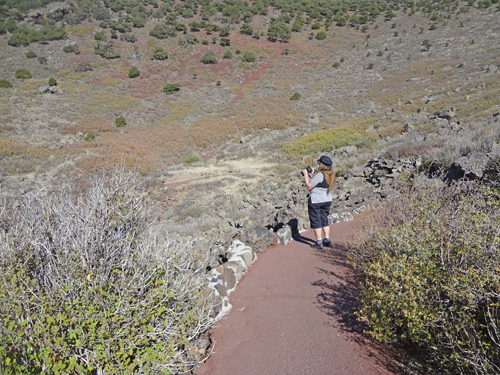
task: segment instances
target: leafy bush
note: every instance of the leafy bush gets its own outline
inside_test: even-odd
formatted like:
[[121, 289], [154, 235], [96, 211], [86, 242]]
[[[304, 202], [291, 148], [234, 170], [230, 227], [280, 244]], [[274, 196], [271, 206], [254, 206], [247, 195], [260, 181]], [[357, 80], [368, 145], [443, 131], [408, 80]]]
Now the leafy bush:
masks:
[[243, 34], [248, 35], [252, 35], [254, 31], [253, 32], [253, 28], [249, 24], [245, 23], [240, 27], [240, 33]]
[[255, 53], [249, 52], [245, 52], [242, 58], [243, 61], [246, 62], [253, 62], [257, 59], [256, 58], [254, 54]]
[[268, 35], [269, 40], [273, 42], [277, 41], [279, 38], [282, 42], [286, 42], [290, 39], [291, 35], [290, 27], [285, 23], [281, 21], [275, 21], [269, 26], [267, 35]]
[[293, 153], [308, 154], [316, 152], [325, 152], [345, 146], [354, 145], [360, 148], [367, 148], [372, 146], [378, 140], [378, 136], [374, 134], [365, 132], [364, 131], [360, 132], [352, 128], [342, 127], [329, 130], [325, 130], [311, 133], [292, 141], [285, 142], [281, 145], [284, 152], [289, 153]]
[[229, 38], [225, 37], [222, 37], [220, 41], [220, 45], [225, 46], [230, 46], [231, 42]]
[[182, 373], [194, 368], [199, 360], [192, 349], [197, 343], [196, 337], [212, 323], [214, 302], [212, 294], [207, 291], [203, 273], [208, 253], [194, 251], [192, 241], [174, 238], [148, 227], [145, 201], [134, 174], [115, 171], [110, 177], [97, 179], [86, 194], [75, 197], [69, 192], [44, 196], [33, 194], [25, 198], [19, 209], [10, 211], [1, 206], [2, 228], [10, 228], [0, 232], [0, 313], [3, 328], [0, 333], [0, 359], [3, 374], [57, 374]]
[[437, 25], [433, 23], [432, 25], [431, 23], [430, 30], [432, 30], [432, 31], [437, 29]]
[[322, 31], [321, 31], [317, 33], [315, 37], [318, 40], [324, 40], [326, 37], [327, 36], [326, 32]]
[[25, 26], [21, 26], [17, 28], [12, 32], [12, 36], [8, 39], [8, 44], [15, 47], [23, 46], [27, 46], [31, 43], [41, 42], [53, 40], [57, 40], [64, 39], [67, 35], [63, 26], [59, 27], [52, 25], [47, 25], [38, 30], [30, 29]]
[[72, 44], [71, 45], [67, 45], [62, 48], [63, 52], [68, 53], [74, 53], [76, 50], [76, 45]]
[[204, 64], [213, 64], [217, 62], [217, 56], [214, 51], [210, 51], [203, 54], [200, 59], [200, 62]]
[[290, 100], [299, 100], [301, 96], [299, 93], [295, 92], [290, 98]]
[[221, 86], [221, 82], [219, 79], [216, 83], [216, 86]]
[[106, 41], [107, 39], [106, 34], [103, 32], [98, 32], [94, 34], [94, 39], [98, 41]]
[[122, 33], [120, 36], [120, 40], [125, 41], [130, 43], [134, 43], [137, 41], [137, 37], [132, 33]]
[[177, 35], [177, 31], [174, 27], [161, 24], [156, 24], [150, 32], [149, 35], [155, 37], [159, 39], [165, 39], [171, 37], [176, 37]]
[[231, 51], [229, 49], [228, 52], [227, 50], [223, 56], [223, 58], [228, 59], [232, 59], [233, 55]]
[[369, 63], [367, 69], [369, 70], [373, 69], [374, 65], [374, 63]]
[[120, 54], [118, 53], [114, 50], [112, 41], [110, 41], [105, 43], [97, 42], [97, 44], [94, 49], [94, 54], [99, 54], [102, 58], [111, 59], [120, 58]]
[[37, 56], [35, 52], [33, 51], [29, 51], [25, 53], [25, 56], [28, 58], [36, 58]]
[[357, 232], [357, 241], [352, 246], [349, 257], [353, 265], [359, 269], [365, 279], [360, 301], [359, 317], [370, 325], [373, 335], [380, 340], [410, 342], [425, 350], [428, 355], [426, 362], [441, 373], [480, 374], [491, 374], [500, 372], [500, 349], [498, 345], [500, 294], [500, 252], [498, 236], [500, 225], [500, 196], [495, 192], [471, 182], [461, 181], [445, 185], [420, 176], [413, 180], [404, 182], [400, 188], [400, 196], [362, 219]]
[[90, 141], [94, 139], [95, 137], [95, 135], [91, 132], [89, 132], [89, 134], [88, 132], [84, 138], [85, 141]]
[[168, 58], [168, 52], [163, 49], [162, 47], [158, 46], [153, 48], [153, 58], [157, 60], [164, 60]]
[[116, 118], [115, 122], [115, 126], [118, 127], [123, 127], [127, 126], [127, 124], [126, 120], [123, 116], [119, 116], [121, 117]]
[[28, 70], [24, 69], [17, 69], [15, 73], [15, 78], [20, 79], [28, 79], [32, 78], [32, 76], [31, 74]]
[[166, 84], [163, 89], [164, 93], [167, 95], [171, 95], [180, 90], [180, 84], [175, 83], [173, 84]]
[[132, 67], [129, 71], [128, 76], [129, 74], [129, 78], [134, 78], [139, 76], [140, 74], [140, 72], [138, 68], [136, 67]]
[[209, 43], [209, 41], [207, 40], [202, 40], [202, 45], [208, 45]]
[[56, 79], [51, 77], [50, 79], [49, 77], [48, 84], [50, 86], [56, 86], [57, 84], [57, 83]]
[[317, 30], [321, 28], [321, 23], [319, 22], [317, 22], [315, 23], [311, 26], [312, 31], [313, 30]]
[[10, 81], [9, 81], [5, 79], [0, 79], [0, 88], [9, 88], [13, 87]]
[[38, 57], [38, 62], [43, 65], [47, 63], [47, 61], [46, 57]]
[[334, 68], [336, 68], [340, 67], [341, 63], [337, 61], [337, 63], [336, 61], [333, 65]]
[[189, 164], [196, 163], [200, 161], [201, 161], [199, 157], [195, 155], [190, 155], [186, 157], [185, 157], [183, 161], [184, 164]]

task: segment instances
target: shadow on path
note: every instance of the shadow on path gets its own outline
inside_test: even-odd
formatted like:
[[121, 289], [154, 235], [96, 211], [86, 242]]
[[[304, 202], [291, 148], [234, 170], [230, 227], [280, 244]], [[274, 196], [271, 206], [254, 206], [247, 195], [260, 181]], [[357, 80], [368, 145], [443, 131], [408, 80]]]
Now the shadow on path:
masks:
[[333, 271], [317, 267], [318, 272], [322, 278], [311, 284], [321, 289], [316, 298], [316, 305], [320, 310], [331, 318], [330, 325], [345, 332], [348, 339], [356, 342], [365, 349], [369, 356], [377, 356], [377, 361], [390, 371], [394, 373], [405, 373], [400, 362], [406, 362], [407, 354], [400, 348], [379, 342], [366, 333], [368, 326], [363, 322], [358, 320], [355, 314], [358, 308], [358, 299], [361, 289], [362, 279], [346, 261], [347, 247], [340, 243], [334, 243], [333, 247], [315, 251], [314, 255], [324, 262], [334, 266]]

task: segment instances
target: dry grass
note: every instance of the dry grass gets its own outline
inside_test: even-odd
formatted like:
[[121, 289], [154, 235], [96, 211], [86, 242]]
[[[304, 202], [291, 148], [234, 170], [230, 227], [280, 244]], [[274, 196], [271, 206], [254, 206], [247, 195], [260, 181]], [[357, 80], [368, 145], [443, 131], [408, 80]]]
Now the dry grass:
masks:
[[80, 119], [73, 125], [63, 125], [62, 130], [63, 134], [75, 134], [81, 132], [85, 134], [91, 132], [95, 134], [102, 133], [111, 132], [115, 132], [118, 130], [114, 124], [113, 120], [105, 118], [101, 116], [95, 115], [90, 115]]
[[139, 102], [136, 98], [126, 95], [120, 95], [120, 94], [104, 90], [93, 90], [93, 97], [85, 103], [83, 108], [83, 112], [89, 114], [102, 113], [103, 111], [110, 112], [131, 110], [131, 107], [137, 104]]

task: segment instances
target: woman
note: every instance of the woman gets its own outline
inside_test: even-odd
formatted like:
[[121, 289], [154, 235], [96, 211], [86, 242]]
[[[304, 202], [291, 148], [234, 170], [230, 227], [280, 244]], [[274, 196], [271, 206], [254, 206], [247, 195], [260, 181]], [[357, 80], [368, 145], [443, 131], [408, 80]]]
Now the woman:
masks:
[[[310, 224], [316, 236], [316, 243], [310, 247], [317, 249], [323, 249], [323, 246], [332, 247], [329, 237], [329, 226], [328, 217], [332, 201], [331, 191], [336, 179], [336, 174], [333, 170], [332, 165], [332, 160], [327, 156], [323, 155], [318, 159], [319, 165], [317, 172], [309, 182], [307, 169], [302, 170], [307, 188], [310, 192], [310, 196], [308, 202], [308, 207]], [[324, 241], [321, 235], [324, 233]]]

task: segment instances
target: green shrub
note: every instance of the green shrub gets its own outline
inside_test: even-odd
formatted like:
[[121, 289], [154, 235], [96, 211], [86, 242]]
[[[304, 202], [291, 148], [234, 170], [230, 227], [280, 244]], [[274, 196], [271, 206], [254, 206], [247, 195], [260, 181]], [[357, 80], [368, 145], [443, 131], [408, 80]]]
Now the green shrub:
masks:
[[117, 118], [116, 118], [115, 122], [115, 126], [118, 127], [123, 127], [127, 126], [127, 123], [125, 118], [121, 116]]
[[194, 250], [193, 241], [169, 236], [157, 237], [149, 227], [145, 200], [135, 175], [114, 172], [111, 176], [92, 182], [88, 193], [76, 197], [72, 191], [40, 197], [35, 194], [26, 196], [17, 210], [2, 209], [2, 221], [9, 229], [9, 235], [2, 229], [0, 233], [0, 314], [3, 328], [0, 337], [0, 361], [3, 374], [134, 374], [183, 373], [194, 369], [201, 359], [195, 352], [197, 336], [213, 323], [215, 301], [204, 282], [207, 252]]
[[301, 96], [299, 93], [295, 92], [290, 98], [290, 100], [299, 100]]
[[175, 27], [163, 25], [164, 24], [158, 24], [150, 31], [149, 35], [155, 37], [159, 39], [165, 39], [171, 37], [176, 37], [177, 35], [177, 31]]
[[140, 72], [138, 68], [136, 67], [132, 67], [129, 71], [128, 75], [130, 79], [131, 78], [134, 78], [139, 76], [140, 74]]
[[228, 59], [232, 59], [233, 55], [231, 51], [229, 50], [227, 51], [226, 51], [223, 57], [223, 58]]
[[94, 54], [99, 54], [102, 58], [111, 59], [120, 58], [120, 54], [118, 53], [114, 50], [112, 41], [110, 41], [105, 43], [97, 42], [97, 44], [94, 49]]
[[321, 23], [319, 22], [314, 23], [311, 27], [311, 29], [316, 30], [320, 29], [321, 27]]
[[130, 43], [134, 43], [137, 41], [137, 37], [132, 33], [122, 33], [120, 36], [120, 40], [125, 41]]
[[47, 64], [47, 59], [44, 57], [38, 57], [38, 62], [43, 65]]
[[241, 54], [241, 50], [238, 49], [234, 52], [237, 54]]
[[292, 141], [285, 142], [281, 145], [284, 152], [289, 153], [311, 154], [317, 152], [326, 152], [345, 146], [354, 145], [360, 148], [369, 148], [379, 139], [377, 135], [365, 132], [359, 132], [355, 129], [351, 128], [343, 127], [329, 130], [325, 130], [311, 133]]
[[199, 157], [195, 155], [190, 155], [186, 157], [185, 157], [183, 161], [184, 164], [189, 164], [196, 163], [201, 161]]
[[339, 68], [341, 64], [340, 62], [335, 62], [333, 65], [334, 68]]
[[225, 46], [230, 46], [231, 44], [231, 43], [230, 39], [226, 37], [222, 37], [220, 41], [220, 45]]
[[374, 63], [369, 63], [368, 67], [366, 68], [369, 70], [373, 69], [374, 65]]
[[317, 33], [315, 37], [318, 40], [323, 40], [325, 39], [327, 35], [326, 36], [326, 32], [322, 31], [321, 31]]
[[436, 30], [437, 29], [437, 25], [433, 23], [432, 25], [431, 23], [430, 30]]
[[180, 90], [180, 84], [174, 83], [169, 83], [164, 86], [163, 90], [166, 95], [170, 95]]
[[25, 55], [26, 57], [31, 59], [32, 58], [36, 58], [37, 56], [35, 52], [33, 51], [29, 51], [25, 53]]
[[28, 70], [24, 69], [17, 69], [15, 73], [15, 78], [20, 79], [28, 79], [32, 78], [32, 76], [31, 74]]
[[343, 63], [345, 61], [344, 57], [341, 57], [340, 62]]
[[89, 132], [89, 134], [88, 132], [84, 138], [85, 141], [90, 141], [94, 139], [95, 137], [95, 135], [91, 132]]
[[219, 79], [216, 83], [216, 86], [221, 86], [221, 82]]
[[217, 62], [217, 56], [214, 51], [210, 51], [203, 54], [200, 59], [200, 62], [204, 64], [213, 64]]
[[202, 45], [208, 45], [209, 43], [209, 41], [207, 40], [202, 40]]
[[163, 49], [162, 47], [158, 46], [153, 48], [153, 58], [157, 60], [164, 60], [168, 58], [168, 52]]
[[288, 42], [291, 36], [291, 33], [290, 28], [287, 24], [282, 21], [276, 21], [272, 22], [268, 29], [268, 33], [267, 34], [270, 41], [274, 42], [278, 40], [279, 39], [283, 42]]
[[0, 79], [0, 88], [9, 88], [13, 87], [10, 81], [9, 81], [5, 79]]
[[242, 61], [247, 62], [253, 62], [257, 59], [256, 58], [254, 54], [255, 53], [250, 52], [246, 52], [243, 54]]
[[25, 26], [21, 26], [17, 28], [12, 32], [12, 36], [8, 39], [8, 44], [15, 47], [23, 46], [27, 46], [31, 43], [43, 42], [53, 40], [58, 40], [66, 38], [66, 32], [63, 26], [59, 27], [52, 25], [47, 25], [42, 27], [39, 31], [29, 28]]
[[98, 32], [94, 34], [94, 39], [98, 41], [106, 41], [107, 39], [107, 38], [104, 32]]
[[50, 79], [49, 77], [48, 84], [50, 86], [56, 86], [57, 84], [57, 83], [56, 79], [51, 77]]
[[76, 45], [72, 44], [73, 45], [68, 45], [64, 46], [62, 50], [64, 51], [62, 52], [69, 53], [74, 53], [76, 50]]
[[359, 270], [365, 280], [361, 294], [358, 317], [370, 325], [374, 337], [384, 341], [398, 341], [415, 345], [427, 353], [428, 373], [473, 374], [497, 374], [500, 366], [500, 348], [498, 344], [500, 294], [500, 242], [498, 238], [500, 199], [498, 193], [472, 182], [460, 181], [449, 184], [438, 183], [423, 177], [418, 177], [404, 182], [399, 189], [399, 197], [391, 201], [362, 220], [359, 226], [357, 240], [351, 247], [349, 253], [350, 262]]

